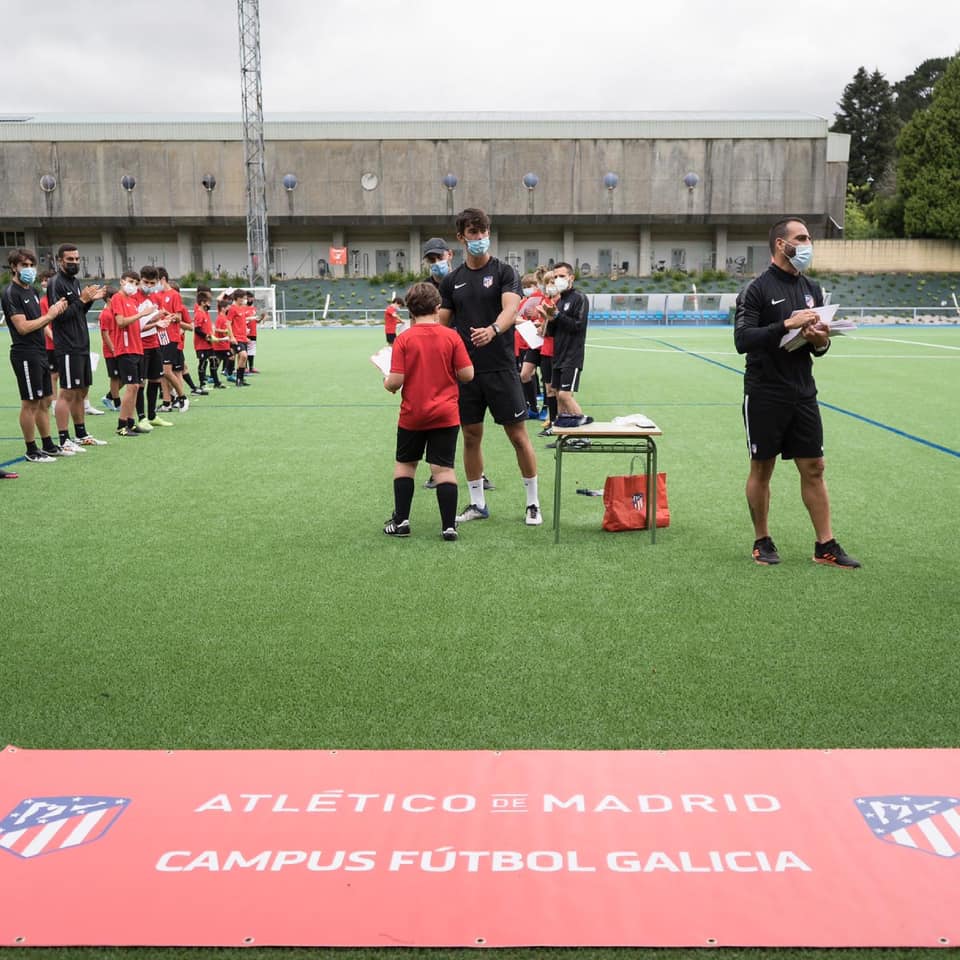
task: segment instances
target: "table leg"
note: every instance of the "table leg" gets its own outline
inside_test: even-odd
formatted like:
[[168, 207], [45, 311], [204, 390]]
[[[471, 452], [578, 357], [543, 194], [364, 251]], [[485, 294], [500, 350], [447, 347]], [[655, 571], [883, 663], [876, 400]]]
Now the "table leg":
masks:
[[658, 497], [657, 452], [656, 445], [652, 438], [647, 437], [647, 486], [648, 520], [650, 524], [651, 540], [651, 545], [656, 543], [656, 512]]
[[554, 505], [553, 513], [554, 541], [558, 545], [560, 538], [560, 516], [561, 494], [562, 462], [562, 451], [566, 437], [561, 436], [557, 438], [555, 450], [555, 472]]

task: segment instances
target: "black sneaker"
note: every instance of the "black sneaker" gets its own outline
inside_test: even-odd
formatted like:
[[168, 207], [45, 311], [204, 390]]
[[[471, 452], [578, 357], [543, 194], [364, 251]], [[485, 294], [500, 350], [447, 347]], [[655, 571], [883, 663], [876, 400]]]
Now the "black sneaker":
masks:
[[491, 491], [496, 489], [494, 484], [483, 473], [482, 477], [483, 485], [483, 489], [486, 491]]
[[437, 486], [436, 480], [431, 476], [423, 485], [423, 489], [435, 489]]
[[449, 527], [441, 531], [442, 540], [452, 542], [458, 540], [458, 532], [455, 527]]
[[386, 535], [400, 537], [409, 537], [411, 532], [409, 520], [397, 521], [395, 515], [385, 522], [383, 530]]
[[815, 552], [812, 559], [818, 563], [851, 569], [859, 568], [862, 566], [860, 562], [847, 554], [835, 539], [831, 540], [823, 544], [815, 543]]
[[43, 463], [54, 462], [55, 458], [42, 450], [39, 449], [26, 452], [24, 459], [28, 462], [33, 463]]
[[780, 563], [781, 559], [774, 543], [769, 536], [756, 540], [753, 546], [752, 555], [755, 562], [760, 565], [775, 565]]
[[548, 437], [553, 435], [551, 427], [548, 426], [543, 429], [537, 433], [537, 437], [540, 438]]

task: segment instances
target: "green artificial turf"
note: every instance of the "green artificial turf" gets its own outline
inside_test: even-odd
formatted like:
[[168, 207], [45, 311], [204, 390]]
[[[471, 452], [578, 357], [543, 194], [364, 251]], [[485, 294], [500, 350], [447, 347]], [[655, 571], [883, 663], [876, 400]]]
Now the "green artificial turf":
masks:
[[[678, 749], [703, 748], [955, 747], [960, 741], [956, 532], [960, 518], [960, 329], [883, 327], [839, 340], [816, 368], [825, 425], [827, 472], [837, 538], [865, 566], [854, 573], [812, 564], [813, 536], [792, 463], [781, 463], [774, 476], [771, 524], [784, 563], [760, 569], [749, 558], [752, 536], [743, 490], [747, 467], [740, 413], [742, 359], [733, 352], [731, 329], [592, 328], [580, 400], [596, 419], [643, 411], [661, 426], [660, 469], [667, 472], [672, 521], [652, 546], [646, 533], [609, 534], [601, 531], [602, 499], [576, 496], [575, 487], [601, 488], [606, 475], [627, 472], [626, 456], [570, 455], [564, 459], [563, 542], [552, 543], [553, 458], [537, 439], [544, 526], [523, 525], [524, 495], [512, 450], [500, 429], [489, 424], [485, 446], [491, 520], [462, 525], [459, 543], [441, 541], [435, 495], [417, 485], [408, 540], [387, 539], [380, 528], [392, 509], [392, 469], [398, 400], [385, 392], [369, 357], [383, 341], [380, 330], [263, 331], [252, 387], [203, 397], [170, 428], [128, 442], [114, 438], [115, 417], [90, 418], [89, 427], [111, 444], [51, 465], [14, 464], [22, 478], [0, 484], [4, 576], [0, 581], [0, 740], [27, 748]], [[0, 379], [0, 463], [20, 456], [15, 383], [10, 373]], [[467, 957], [469, 951], [254, 950], [244, 957]], [[642, 957], [650, 950], [501, 950], [504, 958]], [[147, 950], [45, 949], [50, 958], [147, 956]], [[235, 957], [240, 950], [151, 950], [163, 957]], [[725, 960], [773, 955], [773, 951], [721, 950]], [[870, 958], [916, 957], [922, 951], [870, 951]], [[666, 960], [692, 952], [657, 951]]]

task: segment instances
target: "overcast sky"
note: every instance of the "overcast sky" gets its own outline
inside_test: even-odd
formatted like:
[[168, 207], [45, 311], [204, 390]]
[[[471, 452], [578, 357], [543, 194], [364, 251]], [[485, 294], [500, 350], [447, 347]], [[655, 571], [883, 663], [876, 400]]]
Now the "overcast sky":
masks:
[[[843, 88], [860, 65], [881, 71], [893, 84], [927, 58], [952, 55], [960, 42], [960, 0], [724, 0], [590, 0], [423, 2], [408, 0], [260, 0], [264, 113], [308, 112], [546, 110], [799, 111], [832, 118]], [[3, 113], [155, 113], [240, 112], [237, 0], [99, 0], [88, 5], [54, 5], [55, 28], [17, 29], [4, 49]]]

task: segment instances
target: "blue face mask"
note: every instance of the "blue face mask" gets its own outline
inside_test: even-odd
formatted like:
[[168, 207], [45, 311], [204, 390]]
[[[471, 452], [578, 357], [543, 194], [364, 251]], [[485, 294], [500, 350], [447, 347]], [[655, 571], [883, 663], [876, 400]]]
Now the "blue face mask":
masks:
[[19, 273], [20, 280], [24, 283], [31, 284], [36, 280], [37, 272], [36, 267], [23, 267], [25, 268], [20, 268]]
[[445, 260], [442, 260], [431, 263], [429, 268], [432, 276], [439, 278], [446, 276], [449, 272], [449, 261]]
[[802, 272], [810, 266], [813, 258], [813, 248], [812, 244], [803, 244], [794, 246], [794, 254], [788, 257], [790, 263], [798, 272]]
[[474, 256], [481, 256], [487, 253], [490, 245], [490, 237], [482, 238], [468, 241], [467, 245], [467, 249], [470, 254]]

